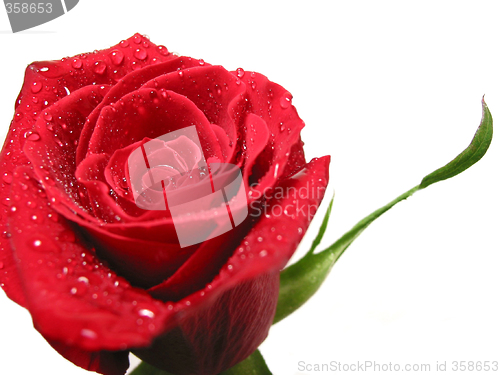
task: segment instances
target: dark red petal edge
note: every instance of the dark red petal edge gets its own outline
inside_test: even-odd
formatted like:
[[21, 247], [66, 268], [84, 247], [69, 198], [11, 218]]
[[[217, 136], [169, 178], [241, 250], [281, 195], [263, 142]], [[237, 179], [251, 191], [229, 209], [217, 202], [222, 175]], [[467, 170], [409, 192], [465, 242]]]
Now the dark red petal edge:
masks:
[[93, 371], [105, 375], [124, 375], [129, 366], [129, 351], [107, 352], [109, 351], [90, 352], [81, 350], [56, 341], [49, 341], [49, 344], [60, 354], [65, 358], [74, 364], [88, 371]]

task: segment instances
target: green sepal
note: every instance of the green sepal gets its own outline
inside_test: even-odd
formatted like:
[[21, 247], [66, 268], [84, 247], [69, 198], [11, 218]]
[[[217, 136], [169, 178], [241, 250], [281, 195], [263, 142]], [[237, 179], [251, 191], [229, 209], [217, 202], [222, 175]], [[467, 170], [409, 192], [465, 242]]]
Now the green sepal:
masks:
[[243, 361], [239, 363], [230, 369], [223, 372], [219, 375], [272, 375], [271, 371], [268, 368], [262, 355], [258, 349], [253, 354]]
[[[257, 350], [246, 359], [233, 367], [221, 373], [220, 375], [273, 375], [268, 368], [262, 355], [259, 350]], [[129, 375], [173, 375], [165, 371], [159, 369], [143, 361], [139, 366], [132, 371]]]

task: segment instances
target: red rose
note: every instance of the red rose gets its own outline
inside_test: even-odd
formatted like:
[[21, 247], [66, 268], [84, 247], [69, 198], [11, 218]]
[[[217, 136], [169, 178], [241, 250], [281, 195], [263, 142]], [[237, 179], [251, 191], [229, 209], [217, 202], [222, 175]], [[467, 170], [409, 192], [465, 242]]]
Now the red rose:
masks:
[[[329, 156], [306, 163], [299, 132], [304, 125], [290, 101], [290, 93], [258, 73], [226, 70], [189, 57], [178, 57], [138, 34], [114, 47], [57, 61], [36, 62], [27, 67], [24, 84], [16, 104], [16, 112], [1, 154], [2, 190], [2, 237], [0, 253], [0, 283], [9, 297], [29, 310], [37, 330], [66, 358], [84, 368], [106, 374], [122, 374], [127, 370], [129, 350], [158, 367], [176, 374], [216, 374], [247, 358], [265, 338], [272, 321], [278, 297], [279, 274], [299, 244], [320, 201], [328, 181]], [[183, 173], [194, 170], [198, 160], [234, 164], [240, 172], [247, 201], [247, 218], [233, 229], [196, 244], [181, 246], [171, 211], [143, 209], [134, 200], [130, 155], [150, 141], [159, 159], [171, 156]], [[151, 141], [165, 134], [194, 125], [202, 150], [197, 151], [196, 142], [184, 145], [193, 156], [178, 154], [174, 143]], [[215, 214], [210, 208], [201, 215], [190, 216], [183, 222], [195, 232], [203, 231]], [[177, 181], [179, 191], [193, 185]], [[159, 176], [169, 170], [158, 170]]]

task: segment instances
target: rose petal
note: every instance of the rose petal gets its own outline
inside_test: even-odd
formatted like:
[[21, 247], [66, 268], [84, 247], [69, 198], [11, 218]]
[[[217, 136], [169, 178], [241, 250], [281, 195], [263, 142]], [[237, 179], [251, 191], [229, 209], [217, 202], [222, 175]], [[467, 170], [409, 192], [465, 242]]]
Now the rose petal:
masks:
[[40, 333], [49, 340], [58, 342], [87, 351], [115, 350], [124, 350], [131, 347], [147, 346], [169, 324], [173, 324], [171, 307], [154, 300], [142, 290], [131, 287], [127, 281], [117, 276], [96, 258], [91, 247], [83, 242], [70, 224], [61, 218], [57, 221], [48, 219], [47, 215], [53, 212], [44, 195], [40, 193], [41, 186], [30, 176], [30, 169], [21, 168], [16, 171], [12, 185], [12, 192], [20, 194], [23, 202], [31, 201], [36, 204], [34, 209], [24, 209], [13, 206], [9, 216], [9, 223], [12, 233], [11, 241], [18, 263], [19, 270], [27, 298], [27, 306]]
[[117, 195], [106, 182], [105, 171], [110, 159], [107, 154], [93, 154], [86, 158], [78, 167], [75, 173], [76, 180], [85, 187], [90, 199], [90, 203], [93, 209], [92, 212], [96, 217], [107, 223], [115, 223], [132, 220], [144, 212], [136, 204]]
[[[320, 159], [314, 159], [297, 175], [283, 181], [279, 186], [282, 195], [277, 194], [268, 202], [269, 206], [264, 213], [260, 206], [251, 206], [250, 213], [260, 217], [258, 223], [251, 223], [252, 228], [226, 264], [228, 267], [224, 268], [214, 280], [219, 280], [219, 286], [226, 282], [232, 285], [239, 281], [268, 272], [281, 270], [296, 249], [306, 230], [323, 197], [328, 181], [328, 169], [330, 158], [324, 157]], [[182, 266], [172, 277], [161, 284], [151, 289], [150, 293], [157, 298], [164, 300], [176, 300], [186, 296], [208, 283], [220, 269], [219, 259], [220, 249], [202, 245]], [[297, 210], [293, 207], [306, 207], [309, 211]], [[231, 249], [235, 248], [231, 241]]]
[[92, 371], [106, 375], [124, 375], [129, 366], [129, 351], [113, 352], [102, 351], [96, 352], [90, 352], [69, 346], [65, 344], [54, 341], [49, 341], [49, 344], [62, 356], [76, 365], [88, 371]]
[[73, 210], [77, 210], [83, 214], [87, 214], [88, 208], [86, 197], [80, 194], [79, 185], [75, 177], [75, 151], [81, 129], [89, 113], [93, 110], [109, 89], [109, 85], [88, 86], [75, 91], [72, 95], [62, 99], [42, 112], [35, 125], [33, 132], [38, 135], [32, 141], [29, 136], [24, 148], [24, 152], [33, 165], [36, 174], [45, 187], [51, 197], [58, 197]]
[[215, 157], [221, 160], [222, 156], [221, 151], [215, 136], [204, 114], [189, 100], [185, 96], [169, 91], [160, 91], [153, 89], [142, 88], [126, 95], [113, 105], [105, 107], [102, 111], [89, 143], [89, 154], [106, 153], [111, 156], [114, 151], [125, 147], [144, 138], [157, 138], [169, 132], [195, 125], [206, 158]]
[[199, 60], [193, 59], [189, 57], [175, 57], [166, 62], [144, 67], [144, 68], [131, 72], [118, 81], [99, 105], [89, 116], [83, 129], [78, 146], [76, 160], [78, 165], [84, 159], [88, 151], [89, 142], [93, 133], [102, 108], [115, 102], [127, 94], [140, 88], [144, 83], [149, 81], [160, 75], [186, 68], [186, 67], [199, 66]]
[[[179, 321], [179, 326], [166, 334], [158, 338], [151, 347], [145, 350], [134, 350], [134, 354], [157, 367], [176, 374], [218, 374], [245, 359], [263, 342], [267, 335], [274, 316], [278, 298], [279, 284], [279, 272], [264, 274], [253, 279], [244, 281], [218, 294], [217, 298], [207, 301], [208, 292], [198, 296], [204, 303], [195, 316], [187, 316]], [[193, 302], [186, 300], [184, 304]]]
[[[299, 145], [300, 131], [304, 126], [304, 122], [300, 119], [295, 108], [291, 103], [291, 94], [281, 86], [268, 80], [264, 75], [253, 72], [245, 72], [241, 79], [249, 88], [246, 93], [249, 101], [247, 111], [255, 114], [263, 119], [268, 125], [270, 134], [270, 138], [266, 148], [258, 157], [254, 169], [253, 174], [255, 182], [262, 178], [267, 174], [267, 179], [272, 179], [268, 176], [275, 175], [279, 178], [284, 172], [286, 168], [280, 168], [276, 171], [269, 169], [275, 167], [276, 163], [282, 159], [286, 154], [290, 155], [290, 150], [293, 145]], [[233, 74], [241, 76], [241, 72], [233, 72]], [[295, 152], [299, 151], [297, 146], [296, 146]], [[302, 168], [304, 164], [297, 169]]]
[[212, 128], [216, 136], [220, 146], [223, 157], [223, 162], [229, 162], [229, 158], [232, 154], [232, 149], [231, 142], [228, 136], [224, 130], [220, 127], [217, 125], [213, 125], [212, 123]]
[[239, 165], [244, 165], [243, 173], [247, 181], [251, 178], [252, 168], [257, 159], [266, 147], [269, 141], [270, 134], [267, 125], [264, 120], [256, 115], [249, 113], [245, 119], [244, 126], [246, 130], [244, 136], [244, 147], [242, 151], [243, 157], [239, 162]]
[[[144, 40], [148, 47], [143, 44], [141, 48], [147, 49], [147, 56], [145, 60], [138, 61], [134, 56], [133, 41], [143, 36], [136, 34], [125, 42], [111, 48], [91, 53], [83, 54], [57, 61], [34, 62], [27, 67], [23, 86], [16, 102], [16, 111], [0, 157], [0, 174], [9, 182], [15, 167], [29, 163], [22, 151], [26, 138], [34, 139], [38, 135], [32, 135], [32, 129], [36, 119], [44, 109], [78, 89], [90, 85], [114, 84], [120, 77], [131, 71], [133, 66], [143, 66], [173, 59], [175, 55], [168, 53], [165, 47], [160, 48], [148, 41]], [[22, 291], [19, 286], [19, 280], [13, 265], [11, 252], [7, 241], [1, 241], [0, 246], [0, 275], [0, 284], [9, 297], [21, 305], [25, 305]], [[2, 220], [0, 224], [0, 231], [8, 236], [6, 225], [6, 213], [10, 204], [9, 195], [10, 188], [7, 182], [0, 187], [0, 200], [5, 204], [0, 206]], [[101, 69], [106, 65], [107, 69]]]
[[205, 115], [210, 123], [218, 125], [225, 131], [230, 142], [230, 147], [235, 148], [237, 133], [237, 128], [243, 120], [242, 116], [245, 105], [244, 94], [246, 89], [245, 85], [240, 83], [238, 78], [233, 75], [221, 66], [204, 66], [195, 68], [188, 68], [181, 71], [167, 74], [148, 82], [143, 85], [144, 88], [148, 87], [173, 91], [184, 95], [194, 103]]

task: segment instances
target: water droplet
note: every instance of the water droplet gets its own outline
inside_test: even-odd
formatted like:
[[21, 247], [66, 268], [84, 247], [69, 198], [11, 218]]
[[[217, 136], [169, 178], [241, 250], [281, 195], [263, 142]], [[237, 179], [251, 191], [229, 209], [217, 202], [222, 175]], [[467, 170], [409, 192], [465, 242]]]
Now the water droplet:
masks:
[[263, 250], [259, 252], [259, 256], [262, 257], [263, 257], [267, 256], [268, 252], [265, 250]]
[[0, 262], [0, 269], [3, 269], [4, 267], [4, 263], [2, 262]]
[[129, 44], [127, 40], [123, 40], [119, 43], [120, 45], [120, 46], [124, 48], [129, 46]]
[[237, 72], [237, 76], [238, 78], [242, 78], [244, 76], [245, 72], [242, 68], [238, 68], [236, 72]]
[[258, 237], [257, 240], [258, 242], [262, 242], [263, 240], [263, 238], [262, 237]]
[[82, 337], [83, 337], [94, 340], [97, 339], [98, 336], [97, 333], [89, 329], [82, 329], [80, 333]]
[[141, 35], [137, 35], [139, 34], [135, 35], [133, 39], [136, 44], [140, 44], [142, 41], [142, 39]]
[[81, 60], [77, 58], [76, 58], [72, 60], [72, 65], [75, 69], [79, 69], [81, 68], [83, 64]]
[[280, 126], [280, 130], [282, 133], [285, 129], [285, 126], [281, 121]]
[[169, 53], [166, 47], [162, 45], [158, 45], [160, 46], [157, 46], [158, 51], [161, 55], [165, 56], [169, 54]]
[[41, 216], [37, 215], [32, 215], [31, 217], [31, 221], [32, 220], [38, 223], [42, 223], [43, 222], [43, 218]]
[[47, 112], [45, 112], [43, 116], [46, 121], [52, 121], [53, 118], [52, 115]]
[[139, 315], [144, 317], [153, 318], [155, 317], [155, 313], [153, 311], [146, 309], [140, 309], [138, 312]]
[[5, 172], [2, 177], [3, 181], [8, 184], [11, 184], [13, 180], [12, 174], [9, 172]]
[[279, 241], [281, 241], [283, 237], [280, 235], [279, 235], [275, 238]]
[[119, 65], [123, 62], [124, 56], [123, 52], [119, 50], [114, 50], [110, 52], [110, 58], [113, 64], [118, 65]]
[[42, 243], [42, 241], [38, 239], [31, 241], [32, 248], [36, 248], [37, 249], [41, 247]]
[[280, 102], [280, 106], [284, 109], [288, 108], [291, 106], [292, 96], [289, 92], [285, 92], [283, 96], [281, 97]]
[[137, 59], [141, 60], [145, 60], [147, 57], [148, 56], [146, 51], [140, 48], [139, 48], [135, 50], [134, 55]]
[[105, 63], [101, 61], [97, 61], [94, 65], [94, 69], [95, 73], [99, 74], [103, 74], [104, 73], [106, 69], [106, 65]]
[[36, 81], [32, 83], [31, 90], [33, 93], [37, 93], [41, 91], [43, 87], [41, 83]]
[[179, 78], [180, 76], [182, 79], [183, 75], [183, 72], [182, 71], [178, 71]]

